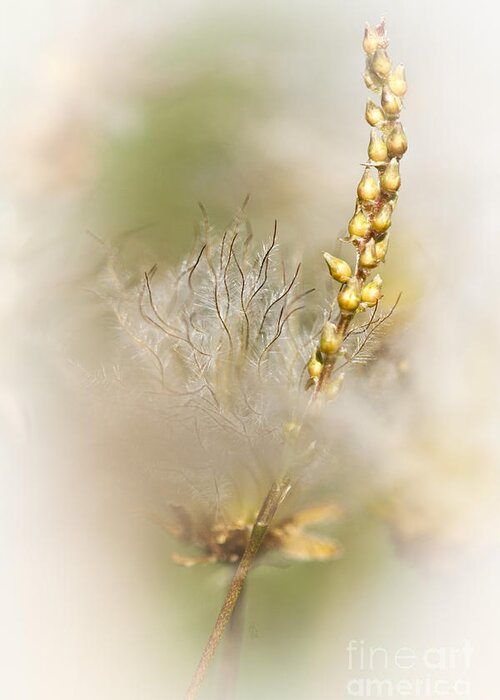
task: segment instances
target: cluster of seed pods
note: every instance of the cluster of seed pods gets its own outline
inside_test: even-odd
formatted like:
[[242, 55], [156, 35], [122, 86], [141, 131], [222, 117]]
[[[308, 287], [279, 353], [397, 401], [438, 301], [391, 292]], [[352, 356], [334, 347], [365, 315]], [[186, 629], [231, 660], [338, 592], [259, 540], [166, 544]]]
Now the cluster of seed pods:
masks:
[[403, 105], [402, 101], [407, 89], [405, 70], [401, 64], [393, 68], [387, 52], [388, 43], [383, 19], [376, 27], [366, 25], [363, 46], [366, 56], [366, 67], [364, 77], [367, 87], [379, 96], [379, 104], [370, 98], [367, 103], [364, 117], [372, 128], [368, 148], [368, 157], [363, 174], [357, 188], [355, 211], [348, 225], [349, 240], [356, 249], [356, 264], [354, 272], [346, 261], [326, 253], [324, 255], [330, 274], [341, 286], [336, 299], [338, 313], [335, 321], [328, 320], [323, 329], [319, 343], [308, 365], [310, 384], [314, 385], [316, 392], [336, 393], [339, 382], [332, 383], [330, 379], [337, 355], [341, 350], [348, 328], [355, 314], [378, 303], [382, 295], [382, 278], [378, 273], [369, 278], [379, 264], [385, 260], [389, 242], [389, 232], [401, 182], [400, 173], [400, 161], [408, 146], [406, 135], [400, 120], [400, 115]]

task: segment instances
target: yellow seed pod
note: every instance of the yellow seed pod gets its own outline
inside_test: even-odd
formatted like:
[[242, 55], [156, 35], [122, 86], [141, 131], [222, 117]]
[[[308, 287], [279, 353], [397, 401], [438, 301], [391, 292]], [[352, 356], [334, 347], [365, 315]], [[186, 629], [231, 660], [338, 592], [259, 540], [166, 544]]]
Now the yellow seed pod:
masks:
[[383, 190], [387, 192], [395, 192], [399, 189], [401, 182], [399, 167], [399, 164], [396, 158], [392, 158], [389, 164], [380, 175], [380, 183]]
[[370, 239], [366, 244], [363, 249], [359, 257], [359, 263], [361, 267], [367, 268], [371, 268], [375, 267], [378, 263], [376, 256], [375, 247], [375, 243], [374, 239]]
[[381, 208], [373, 217], [372, 222], [372, 227], [376, 232], [381, 233], [385, 232], [390, 227], [393, 210], [391, 203], [386, 202]]
[[330, 274], [332, 278], [341, 283], [346, 283], [351, 276], [351, 269], [347, 262], [339, 258], [333, 256], [324, 251], [323, 256], [329, 269]]
[[369, 99], [366, 104], [365, 115], [366, 121], [372, 126], [376, 126], [381, 123], [385, 120], [385, 115], [383, 111], [373, 100]]
[[367, 218], [363, 212], [361, 208], [358, 208], [349, 222], [348, 227], [348, 232], [351, 237], [364, 237], [368, 232], [370, 228], [370, 224]]
[[359, 283], [356, 278], [352, 277], [344, 288], [339, 293], [337, 297], [337, 301], [341, 311], [350, 313], [356, 311], [361, 301], [360, 296]]
[[388, 83], [390, 88], [394, 94], [399, 97], [403, 97], [407, 90], [407, 84], [406, 80], [405, 69], [403, 65], [399, 64], [396, 68], [390, 75], [388, 79]]
[[357, 192], [359, 199], [363, 202], [372, 202], [376, 200], [379, 195], [380, 191], [379, 183], [378, 182], [371, 173], [370, 169], [366, 168], [357, 188]]
[[327, 322], [323, 328], [320, 340], [320, 351], [326, 355], [330, 355], [336, 353], [341, 346], [343, 338], [334, 323]]
[[387, 137], [386, 142], [388, 153], [391, 158], [396, 156], [399, 157], [403, 156], [408, 147], [408, 144], [405, 132], [401, 123], [398, 120], [394, 125], [390, 133]]
[[381, 134], [374, 129], [372, 129], [368, 148], [368, 155], [371, 160], [377, 162], [384, 162], [388, 156], [388, 152], [386, 144]]
[[365, 29], [363, 41], [363, 47], [364, 51], [368, 54], [373, 54], [378, 47], [378, 37], [376, 32], [369, 24], [365, 24]]
[[387, 253], [389, 242], [389, 233], [384, 238], [380, 240], [375, 243], [375, 252], [376, 258], [378, 262], [384, 262]]
[[313, 354], [307, 366], [308, 372], [312, 379], [319, 378], [322, 372], [323, 364], [321, 360], [321, 355], [317, 349]]
[[382, 289], [382, 278], [377, 274], [372, 281], [368, 282], [361, 290], [361, 299], [363, 303], [370, 307], [374, 306], [380, 299], [382, 295], [381, 291]]
[[390, 75], [391, 67], [391, 62], [385, 49], [381, 48], [377, 48], [373, 56], [371, 63], [371, 67], [378, 76], [383, 79]]
[[401, 111], [402, 107], [402, 103], [400, 98], [395, 95], [386, 84], [382, 89], [381, 101], [382, 107], [386, 115], [391, 116], [397, 116]]

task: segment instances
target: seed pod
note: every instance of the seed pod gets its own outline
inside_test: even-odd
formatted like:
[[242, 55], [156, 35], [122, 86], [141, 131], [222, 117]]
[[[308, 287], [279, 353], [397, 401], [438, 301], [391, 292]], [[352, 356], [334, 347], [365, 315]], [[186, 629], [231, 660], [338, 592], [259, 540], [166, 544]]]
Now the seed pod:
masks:
[[380, 190], [379, 183], [373, 176], [369, 168], [366, 168], [357, 188], [357, 193], [360, 200], [364, 202], [373, 202], [379, 196]]
[[336, 353], [341, 346], [343, 339], [336, 326], [332, 322], [327, 322], [323, 329], [320, 340], [320, 351], [326, 355], [330, 355]]
[[347, 262], [339, 258], [337, 258], [326, 252], [323, 255], [329, 269], [330, 274], [332, 278], [341, 283], [346, 283], [351, 276], [351, 269]]
[[365, 29], [363, 41], [363, 47], [364, 51], [368, 54], [373, 54], [378, 47], [378, 39], [376, 31], [368, 24], [366, 24]]
[[372, 281], [371, 281], [364, 286], [361, 291], [361, 299], [363, 303], [370, 307], [374, 306], [380, 299], [382, 295], [381, 291], [382, 287], [382, 278], [377, 274]]
[[355, 311], [358, 307], [361, 301], [360, 296], [359, 283], [356, 278], [352, 277], [344, 288], [339, 293], [337, 297], [337, 301], [341, 311], [350, 313]]
[[367, 88], [375, 92], [380, 92], [382, 85], [377, 75], [368, 67], [367, 67], [363, 75], [365, 84]]
[[367, 268], [371, 268], [375, 267], [378, 263], [376, 258], [375, 245], [375, 241], [371, 238], [366, 244], [363, 249], [360, 255], [359, 259], [359, 263], [361, 267]]
[[386, 115], [392, 116], [396, 116], [400, 113], [402, 108], [402, 104], [401, 99], [394, 94], [386, 84], [382, 89], [382, 93], [381, 100], [382, 107]]
[[396, 68], [390, 75], [388, 79], [388, 83], [390, 88], [394, 94], [399, 97], [403, 97], [407, 90], [407, 84], [406, 80], [405, 69], [403, 65], [399, 64]]
[[381, 78], [386, 78], [390, 74], [391, 68], [391, 62], [384, 48], [377, 48], [374, 54], [372, 59], [371, 66], [374, 72]]
[[375, 243], [375, 252], [376, 258], [378, 262], [383, 262], [387, 253], [389, 242], [389, 233], [384, 238], [380, 240]]
[[399, 168], [399, 164], [396, 158], [392, 158], [389, 164], [380, 175], [380, 183], [383, 190], [387, 192], [395, 192], [399, 189], [401, 182]]
[[313, 354], [307, 366], [308, 372], [311, 378], [316, 379], [314, 378], [318, 378], [321, 374], [323, 366], [322, 358], [318, 349]]
[[372, 222], [372, 227], [376, 232], [381, 233], [385, 232], [389, 228], [391, 224], [391, 220], [393, 209], [390, 203], [386, 202], [381, 208], [373, 217]]
[[368, 155], [371, 160], [377, 162], [383, 162], [387, 160], [388, 152], [386, 144], [382, 136], [374, 129], [372, 129], [368, 148]]
[[362, 238], [367, 234], [370, 228], [370, 224], [368, 220], [363, 212], [361, 208], [358, 208], [349, 222], [348, 227], [348, 232], [351, 237], [358, 237]]
[[394, 125], [386, 140], [386, 142], [388, 153], [391, 158], [396, 156], [401, 157], [406, 151], [408, 147], [407, 138], [402, 125], [398, 120]]
[[385, 115], [383, 111], [373, 100], [369, 99], [366, 104], [365, 115], [366, 121], [372, 126], [376, 126], [385, 120]]

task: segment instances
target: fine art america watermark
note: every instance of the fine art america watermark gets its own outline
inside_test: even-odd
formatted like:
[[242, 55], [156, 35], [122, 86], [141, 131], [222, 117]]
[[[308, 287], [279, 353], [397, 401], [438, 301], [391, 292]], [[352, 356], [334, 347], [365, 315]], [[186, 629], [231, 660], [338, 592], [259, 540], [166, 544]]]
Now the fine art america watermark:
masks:
[[347, 698], [396, 698], [403, 697], [420, 699], [447, 698], [469, 698], [471, 693], [470, 672], [473, 652], [473, 647], [467, 639], [457, 646], [449, 646], [418, 648], [407, 646], [389, 649], [383, 646], [370, 646], [363, 640], [350, 639], [346, 649], [349, 678], [346, 686]]

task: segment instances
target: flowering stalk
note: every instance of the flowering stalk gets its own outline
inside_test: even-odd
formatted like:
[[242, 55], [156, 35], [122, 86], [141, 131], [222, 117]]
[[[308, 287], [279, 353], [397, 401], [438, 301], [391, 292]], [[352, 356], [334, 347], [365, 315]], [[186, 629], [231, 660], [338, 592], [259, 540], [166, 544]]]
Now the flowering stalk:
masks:
[[[365, 84], [380, 96], [380, 106], [368, 99], [365, 116], [372, 129], [364, 173], [358, 185], [355, 211], [348, 225], [349, 239], [356, 250], [356, 264], [353, 272], [346, 261], [325, 253], [324, 258], [333, 279], [342, 284], [321, 332], [320, 341], [307, 365], [310, 378], [307, 387], [313, 387], [312, 401], [322, 394], [327, 397], [335, 394], [338, 389], [338, 381], [332, 381], [332, 374], [339, 356], [346, 353], [343, 345], [350, 327], [358, 313], [372, 307], [376, 308], [382, 296], [382, 278], [377, 274], [370, 280], [370, 275], [385, 258], [389, 240], [388, 234], [400, 184], [399, 163], [407, 148], [407, 140], [399, 118], [406, 87], [404, 67], [400, 66], [393, 70], [386, 51], [388, 44], [383, 21], [373, 29], [367, 25], [363, 43], [366, 59]], [[271, 534], [271, 524], [280, 504], [290, 489], [290, 475], [286, 474], [273, 482], [254, 523], [251, 532], [210, 637], [201, 658], [188, 692], [188, 700], [196, 698], [208, 668], [235, 608], [247, 577], [266, 537]], [[300, 432], [300, 425], [295, 424], [296, 432]], [[330, 320], [335, 313], [335, 321]]]
[[401, 181], [399, 163], [407, 148], [407, 140], [400, 118], [403, 97], [407, 88], [404, 66], [399, 65], [393, 70], [386, 50], [388, 45], [383, 19], [375, 28], [366, 25], [363, 46], [366, 56], [365, 82], [368, 88], [380, 95], [380, 105], [369, 99], [366, 106], [365, 117], [372, 128], [368, 148], [368, 161], [358, 187], [354, 214], [348, 224], [349, 239], [356, 250], [356, 262], [353, 274], [347, 262], [324, 252], [324, 255], [331, 277], [342, 285], [330, 312], [330, 318], [337, 306], [337, 313], [333, 322], [329, 319], [324, 326], [319, 343], [308, 364], [310, 382], [314, 385], [313, 398], [337, 388], [329, 382], [339, 356], [344, 350], [342, 346], [352, 322], [358, 313], [377, 305], [382, 296], [382, 278], [378, 273], [369, 281], [370, 276], [380, 263], [384, 262], [389, 242], [389, 231]]

